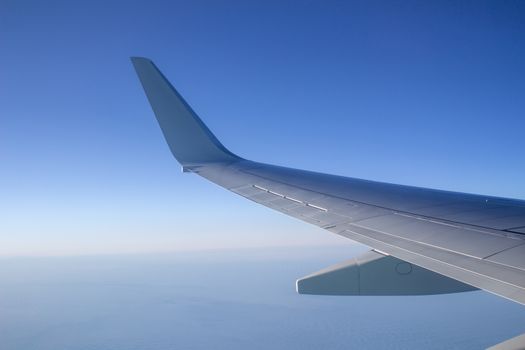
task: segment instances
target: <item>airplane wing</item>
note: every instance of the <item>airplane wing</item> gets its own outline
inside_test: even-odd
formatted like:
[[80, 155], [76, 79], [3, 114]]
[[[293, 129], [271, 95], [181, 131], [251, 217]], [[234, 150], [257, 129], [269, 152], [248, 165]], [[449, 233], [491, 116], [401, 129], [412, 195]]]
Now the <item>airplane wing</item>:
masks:
[[316, 294], [376, 294], [427, 294], [462, 291], [480, 288], [525, 305], [525, 201], [391, 184], [306, 171], [259, 163], [240, 158], [226, 149], [209, 130], [163, 75], [149, 59], [136, 57], [132, 61], [170, 149], [185, 171], [195, 173], [243, 197], [373, 248], [366, 256], [351, 260], [299, 280], [297, 286], [300, 292]]

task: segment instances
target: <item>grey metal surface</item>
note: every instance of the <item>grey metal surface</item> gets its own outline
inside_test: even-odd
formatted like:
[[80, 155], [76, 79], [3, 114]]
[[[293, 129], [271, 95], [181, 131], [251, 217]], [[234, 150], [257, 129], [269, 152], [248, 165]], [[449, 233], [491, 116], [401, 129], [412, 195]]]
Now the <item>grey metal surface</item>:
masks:
[[317, 173], [263, 164], [240, 159], [223, 147], [149, 60], [137, 59], [134, 64], [171, 150], [184, 168], [253, 201], [385, 252], [400, 259], [518, 302], [525, 305], [525, 257], [523, 253], [525, 218], [525, 201], [405, 186]]
[[[512, 249], [525, 244], [524, 236], [519, 234], [415, 215], [389, 208], [380, 207], [324, 194], [319, 191], [313, 192], [273, 179], [270, 172], [264, 172], [265, 177], [259, 176], [252, 170], [248, 172], [244, 171], [252, 162], [245, 161], [223, 167], [218, 177], [217, 165], [210, 168], [199, 168], [200, 175], [227, 188], [232, 183], [241, 187], [257, 186], [256, 190], [276, 193], [293, 198], [301, 202], [304, 207], [310, 204], [325, 208], [326, 212], [306, 209], [302, 211], [272, 208], [294, 217], [380, 250], [411, 263], [518, 302], [525, 304], [525, 272], [522, 268], [525, 255]], [[256, 194], [243, 195], [249, 199], [270, 207], [267, 201], [256, 201]], [[338, 221], [327, 217], [333, 214], [337, 215]], [[490, 260], [496, 255], [499, 261]], [[295, 178], [300, 179], [300, 175], [296, 173]], [[507, 251], [507, 255], [497, 255]], [[463, 194], [458, 194], [459, 201]], [[314, 221], [311, 215], [316, 215]]]
[[520, 245], [510, 249], [504, 250], [487, 258], [488, 260], [502, 264], [519, 268], [525, 271], [525, 259], [522, 257], [525, 257], [525, 245]]
[[525, 201], [470, 194], [460, 193], [384, 183], [324, 174], [261, 164], [254, 164], [244, 171], [258, 176], [270, 178], [281, 183], [290, 183], [303, 189], [357, 202], [407, 213], [460, 223], [500, 230], [507, 230], [511, 231], [515, 228], [525, 226]]
[[525, 334], [521, 334], [521, 335], [515, 337], [498, 344], [494, 345], [486, 350], [525, 350]]
[[394, 257], [385, 255], [372, 250], [354, 258], [329, 267], [299, 279], [296, 283], [297, 292], [301, 294], [330, 295], [424, 295], [462, 292], [476, 290], [476, 288], [453, 279], [409, 263]]

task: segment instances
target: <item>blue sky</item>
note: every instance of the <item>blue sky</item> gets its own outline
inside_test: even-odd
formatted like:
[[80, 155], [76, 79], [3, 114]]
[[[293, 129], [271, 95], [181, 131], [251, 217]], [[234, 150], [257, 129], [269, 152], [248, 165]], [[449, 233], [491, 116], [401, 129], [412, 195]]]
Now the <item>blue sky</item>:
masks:
[[525, 97], [525, 3], [517, 1], [413, 1], [193, 1], [139, 2], [1, 1], [0, 12], [0, 255], [40, 255], [159, 251], [287, 245], [344, 244], [344, 240], [239, 198], [197, 177], [182, 173], [166, 146], [128, 59], [135, 55], [151, 57], [223, 143], [234, 152], [246, 158], [307, 169], [383, 181], [525, 199], [523, 144]]

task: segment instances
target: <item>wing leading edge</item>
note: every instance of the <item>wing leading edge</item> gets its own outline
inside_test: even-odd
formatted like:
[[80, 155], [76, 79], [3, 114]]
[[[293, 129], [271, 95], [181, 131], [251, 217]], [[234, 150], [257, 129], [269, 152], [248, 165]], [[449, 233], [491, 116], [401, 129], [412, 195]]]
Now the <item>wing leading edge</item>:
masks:
[[525, 305], [525, 201], [404, 186], [311, 172], [258, 163], [243, 159], [228, 151], [209, 130], [150, 60], [143, 58], [131, 58], [134, 66], [172, 153], [183, 167], [241, 196], [286, 214], [387, 253], [394, 257], [470, 285], [496, 294]]

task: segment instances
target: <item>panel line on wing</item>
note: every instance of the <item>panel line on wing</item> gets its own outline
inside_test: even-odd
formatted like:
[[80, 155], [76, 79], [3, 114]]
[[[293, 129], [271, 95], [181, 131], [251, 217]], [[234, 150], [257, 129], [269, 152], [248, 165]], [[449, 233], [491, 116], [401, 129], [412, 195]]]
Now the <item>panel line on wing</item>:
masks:
[[[456, 269], [494, 281], [503, 284], [516, 288], [523, 292], [525, 288], [514, 283], [503, 280], [460, 266], [449, 263], [445, 261], [410, 250], [404, 248], [369, 236], [355, 231], [355, 230], [348, 229], [340, 232], [339, 234], [369, 246], [374, 246], [375, 244], [369, 241], [373, 241], [380, 245], [405, 252], [407, 256], [400, 257], [401, 259], [438, 273], [443, 273], [434, 267], [423, 262], [430, 261], [447, 266], [450, 268]], [[521, 298], [511, 297], [510, 295], [499, 290], [497, 291], [492, 288], [488, 288], [480, 283], [476, 283], [471, 281], [467, 281], [463, 278], [454, 277], [448, 274], [444, 274], [446, 275], [472, 285], [479, 288], [484, 289], [510, 300], [516, 301], [522, 304], [525, 304], [525, 299]], [[423, 259], [422, 261], [409, 258], [411, 255]]]
[[[421, 217], [430, 220], [434, 220], [439, 223], [444, 224], [454, 224], [465, 225], [465, 227], [482, 229], [485, 232], [490, 231], [491, 234], [521, 240], [525, 239], [522, 232], [513, 232], [502, 229], [497, 229], [473, 223], [463, 223], [459, 221], [451, 219], [436, 218], [428, 215], [421, 215], [405, 210], [394, 210], [390, 208], [353, 199], [350, 199], [333, 194], [324, 193], [317, 190], [290, 183], [280, 179], [274, 179], [266, 175], [258, 174], [256, 169], [241, 169], [240, 171], [249, 175], [257, 177], [267, 181], [273, 182], [308, 192], [314, 193], [347, 202], [388, 211], [391, 213], [402, 214]], [[502, 203], [495, 203], [499, 205]]]
[[316, 209], [322, 211], [326, 212], [329, 210], [325, 208], [314, 204], [297, 199], [271, 190], [260, 186], [258, 185], [252, 185], [252, 187], [269, 194], [277, 196], [297, 203]]
[[[499, 237], [503, 236], [500, 231], [493, 232], [494, 230], [482, 227], [468, 225], [461, 223], [444, 221], [418, 215], [409, 214], [401, 212], [393, 212], [393, 214], [421, 221], [423, 221], [456, 228], [477, 232], [494, 236]], [[505, 237], [516, 240], [523, 241], [523, 239], [513, 236], [505, 236]]]
[[[442, 245], [438, 245], [427, 242], [412, 239], [391, 233], [375, 228], [369, 227], [365, 225], [354, 223], [349, 223], [348, 225], [365, 229], [380, 233], [384, 235], [390, 236], [399, 239], [405, 240], [419, 244], [437, 249], [441, 249], [442, 250], [476, 259], [481, 260], [485, 258], [484, 256], [478, 256], [468, 253], [464, 251], [460, 251], [448, 248]], [[509, 248], [513, 248], [520, 245], [524, 244], [523, 242], [505, 248], [505, 249], [498, 250], [495, 254], [499, 253]]]

